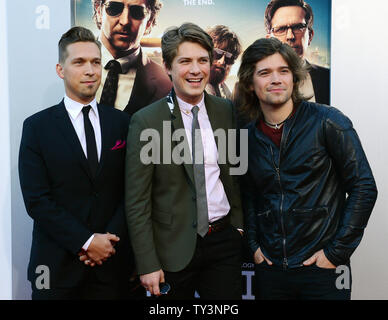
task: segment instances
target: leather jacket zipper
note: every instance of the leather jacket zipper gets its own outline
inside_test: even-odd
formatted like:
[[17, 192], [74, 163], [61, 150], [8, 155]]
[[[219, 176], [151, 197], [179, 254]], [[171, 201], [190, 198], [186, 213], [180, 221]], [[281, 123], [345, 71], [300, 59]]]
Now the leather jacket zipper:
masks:
[[273, 164], [277, 174], [280, 189], [281, 193], [281, 197], [280, 208], [279, 207], [280, 214], [281, 226], [283, 238], [282, 245], [283, 243], [283, 270], [286, 270], [288, 266], [288, 263], [286, 249], [286, 235], [284, 225], [283, 205], [284, 197], [280, 176], [280, 154], [281, 148], [280, 146], [279, 155], [279, 166], [277, 166], [275, 161], [274, 159], [274, 155], [272, 146], [270, 145], [271, 152], [273, 161]]

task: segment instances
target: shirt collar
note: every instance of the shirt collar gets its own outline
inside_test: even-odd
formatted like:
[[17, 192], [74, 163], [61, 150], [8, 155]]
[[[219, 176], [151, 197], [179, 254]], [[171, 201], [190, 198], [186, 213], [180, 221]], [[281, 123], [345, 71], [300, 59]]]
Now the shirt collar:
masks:
[[[192, 114], [191, 109], [195, 106], [184, 101], [177, 96], [176, 96], [180, 110], [185, 113], [190, 115]], [[205, 106], [204, 99], [205, 94], [203, 94], [201, 101], [197, 104], [196, 104], [199, 108], [199, 112], [206, 112]]]
[[103, 45], [101, 46], [102, 66], [105, 67], [107, 63], [111, 60], [115, 60], [119, 62], [121, 66], [122, 70], [122, 73], [125, 74], [129, 71], [130, 68], [135, 66], [138, 57], [140, 52], [140, 46], [132, 53], [126, 56], [116, 59], [113, 58], [113, 57], [107, 48]]
[[[82, 110], [82, 109], [85, 105], [76, 101], [75, 101], [70, 98], [65, 94], [64, 101], [65, 107], [67, 111], [73, 120], [74, 120], [78, 117]], [[98, 119], [98, 111], [96, 99], [95, 97], [88, 105], [90, 105], [96, 116]]]

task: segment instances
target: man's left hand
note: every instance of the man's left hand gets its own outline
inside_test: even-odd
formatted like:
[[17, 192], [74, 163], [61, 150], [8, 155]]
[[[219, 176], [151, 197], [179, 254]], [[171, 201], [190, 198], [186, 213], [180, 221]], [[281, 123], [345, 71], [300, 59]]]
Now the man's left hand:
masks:
[[312, 257], [305, 261], [303, 263], [304, 266], [308, 266], [313, 264], [315, 263], [319, 268], [328, 269], [334, 269], [337, 267], [331, 263], [326, 257], [324, 253], [323, 249], [314, 254]]
[[88, 266], [94, 267], [96, 264], [96, 262], [91, 259], [86, 253], [83, 249], [78, 255], [79, 255], [79, 259], [82, 263], [83, 261], [85, 265], [90, 265]]

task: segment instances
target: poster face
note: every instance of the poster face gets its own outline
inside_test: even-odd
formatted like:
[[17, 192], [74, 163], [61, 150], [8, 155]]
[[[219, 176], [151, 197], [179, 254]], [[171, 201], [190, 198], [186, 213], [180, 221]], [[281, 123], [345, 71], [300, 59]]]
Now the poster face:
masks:
[[[215, 42], [215, 47], [227, 52], [232, 47], [233, 56], [229, 60], [222, 57], [223, 52], [215, 53], [221, 61], [218, 69], [214, 68], [211, 79], [214, 84], [213, 88], [207, 87], [208, 92], [217, 95], [230, 98], [236, 81], [242, 52], [257, 39], [267, 36], [268, 32], [265, 27], [265, 13], [269, 0], [159, 0], [162, 5], [155, 20], [155, 25], [147, 28], [147, 17], [137, 30], [133, 31], [133, 26], [125, 29], [137, 33], [122, 40], [136, 42], [135, 36], [139, 38], [143, 54], [157, 64], [162, 65], [160, 39], [166, 29], [171, 26], [179, 26], [185, 22], [193, 22], [208, 31], [218, 25], [226, 28], [223, 36], [232, 34], [236, 36], [241, 50], [235, 50], [236, 44], [226, 44], [219, 38]], [[306, 28], [303, 35], [293, 35], [294, 39], [287, 39], [291, 33], [291, 28], [286, 30], [284, 35], [276, 36], [281, 40], [295, 46], [299, 53], [312, 67], [310, 73], [315, 96], [312, 101], [330, 104], [330, 41], [331, 19], [331, 0], [307, 0], [313, 12], [313, 24], [311, 28]], [[107, 4], [114, 1], [100, 0], [73, 0], [72, 7], [73, 25], [80, 25], [91, 29], [100, 39], [105, 36], [109, 38], [109, 33], [114, 31], [115, 26], [124, 13], [114, 17], [108, 15], [106, 11]], [[136, 75], [132, 75], [132, 84], [121, 85], [121, 78], [126, 78], [120, 75], [117, 97], [115, 101], [115, 107], [132, 113], [138, 108], [128, 108], [130, 99], [134, 98], [134, 93], [150, 97], [152, 90], [143, 90], [129, 94], [134, 87], [133, 81]], [[284, 7], [276, 10], [272, 18], [274, 24], [270, 27], [294, 25], [308, 22], [295, 12]], [[164, 88], [150, 99], [141, 102], [141, 107], [162, 97], [169, 88], [165, 78], [159, 82]], [[139, 0], [115, 0], [127, 5], [139, 4], [144, 6], [153, 1]], [[108, 71], [103, 71], [101, 88], [97, 93], [97, 99], [100, 99]], [[100, 15], [100, 29], [93, 18], [94, 8]], [[130, 12], [123, 23], [130, 24], [134, 21]], [[103, 64], [108, 62], [103, 54]], [[272, 29], [268, 34], [275, 36]], [[165, 71], [160, 68], [159, 73]]]

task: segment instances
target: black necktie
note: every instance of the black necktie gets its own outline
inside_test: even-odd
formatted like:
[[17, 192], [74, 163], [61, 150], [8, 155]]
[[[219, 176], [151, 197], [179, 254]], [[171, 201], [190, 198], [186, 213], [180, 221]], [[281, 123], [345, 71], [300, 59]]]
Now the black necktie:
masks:
[[110, 60], [104, 68], [109, 70], [109, 71], [106, 79], [104, 85], [100, 100], [100, 104], [104, 104], [105, 105], [114, 107], [115, 102], [117, 94], [118, 82], [119, 73], [121, 73], [121, 66], [119, 62], [115, 60]]
[[82, 110], [84, 121], [84, 125], [85, 133], [87, 148], [87, 157], [89, 164], [93, 177], [95, 177], [98, 165], [98, 158], [96, 142], [94, 130], [92, 126], [91, 122], [89, 118], [89, 112], [91, 108], [90, 104], [89, 106], [84, 106]]
[[207, 204], [206, 185], [205, 173], [204, 164], [204, 157], [202, 141], [200, 128], [198, 118], [199, 106], [194, 106], [191, 110], [193, 114], [192, 131], [192, 150], [193, 168], [194, 178], [196, 193], [197, 215], [197, 232], [202, 238], [206, 235], [209, 230], [208, 208]]

